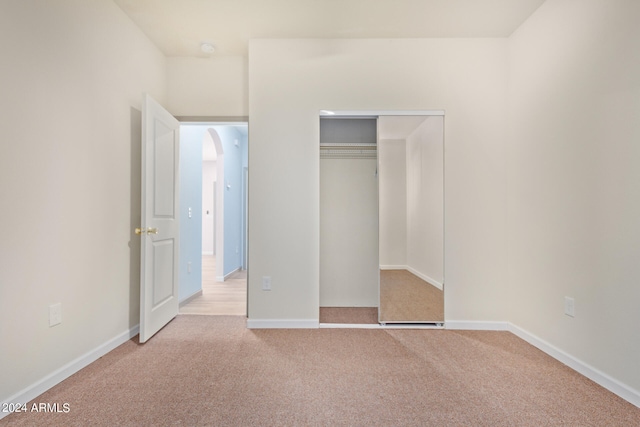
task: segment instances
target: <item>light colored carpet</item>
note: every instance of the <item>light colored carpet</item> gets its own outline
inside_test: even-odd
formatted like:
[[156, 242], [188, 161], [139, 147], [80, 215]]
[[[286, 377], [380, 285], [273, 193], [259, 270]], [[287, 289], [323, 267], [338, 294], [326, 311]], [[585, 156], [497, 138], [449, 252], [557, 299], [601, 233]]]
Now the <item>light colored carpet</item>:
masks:
[[247, 330], [242, 316], [202, 316], [180, 315], [145, 344], [139, 345], [134, 338], [36, 399], [37, 403], [68, 403], [70, 413], [14, 413], [0, 421], [0, 425], [20, 426], [394, 426], [640, 426], [640, 410], [507, 332], [431, 330], [346, 329], [268, 330]]
[[444, 302], [443, 291], [425, 281], [406, 270], [380, 270], [380, 322], [429, 322], [438, 323], [444, 321]]
[[320, 307], [319, 320], [320, 323], [354, 324], [378, 324], [378, 307]]

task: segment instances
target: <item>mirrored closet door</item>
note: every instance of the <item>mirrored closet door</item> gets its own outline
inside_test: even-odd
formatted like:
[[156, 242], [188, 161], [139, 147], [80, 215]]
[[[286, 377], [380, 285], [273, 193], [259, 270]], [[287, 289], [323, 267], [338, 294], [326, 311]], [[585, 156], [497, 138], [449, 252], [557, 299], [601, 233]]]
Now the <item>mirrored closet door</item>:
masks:
[[440, 324], [444, 322], [444, 146], [443, 133], [444, 117], [440, 115], [417, 116], [379, 116], [378, 121], [379, 225], [379, 260], [380, 264], [379, 323], [431, 323]]

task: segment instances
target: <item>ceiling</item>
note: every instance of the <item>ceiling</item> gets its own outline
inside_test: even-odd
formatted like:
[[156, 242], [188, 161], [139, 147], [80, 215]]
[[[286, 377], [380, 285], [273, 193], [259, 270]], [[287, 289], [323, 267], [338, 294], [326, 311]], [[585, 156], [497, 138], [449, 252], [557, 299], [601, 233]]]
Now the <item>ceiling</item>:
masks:
[[[205, 57], [210, 56], [247, 56], [248, 40], [252, 38], [406, 38], [471, 37], [507, 37], [533, 13], [545, 0], [114, 0], [122, 9], [161, 50], [167, 56]], [[201, 43], [211, 43], [217, 48], [213, 54], [205, 54], [200, 49]]]

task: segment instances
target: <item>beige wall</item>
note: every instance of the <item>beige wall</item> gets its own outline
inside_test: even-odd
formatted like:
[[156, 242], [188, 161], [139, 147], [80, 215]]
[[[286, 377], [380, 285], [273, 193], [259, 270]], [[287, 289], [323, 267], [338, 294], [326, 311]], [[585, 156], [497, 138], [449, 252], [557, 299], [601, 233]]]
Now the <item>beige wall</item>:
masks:
[[[638, 261], [640, 236], [640, 50], [640, 1], [547, 1], [509, 40], [510, 100], [507, 121], [510, 125], [508, 189], [508, 278], [510, 299], [502, 302], [511, 307], [509, 318], [513, 323], [619, 381], [640, 391], [640, 335], [637, 328], [640, 323], [640, 265]], [[575, 319], [564, 315], [564, 296], [575, 297]]]
[[[132, 233], [140, 218], [140, 107], [143, 90], [163, 103], [165, 86], [165, 58], [112, 1], [27, 1], [0, 2], [0, 50], [4, 59], [0, 69], [0, 127], [3, 133], [0, 149], [0, 193], [2, 201], [0, 240], [0, 401], [4, 401], [70, 362], [136, 326], [139, 321], [139, 238]], [[49, 304], [62, 303], [62, 324], [49, 328]]]
[[[319, 295], [319, 110], [446, 109], [446, 235], [445, 274], [447, 278], [445, 308], [447, 319], [464, 320], [505, 320], [506, 310], [499, 298], [504, 295], [505, 249], [505, 127], [504, 123], [507, 73], [507, 42], [503, 39], [440, 39], [436, 40], [254, 40], [250, 43], [249, 80], [251, 139], [249, 146], [250, 193], [249, 232], [250, 246], [249, 321], [285, 319], [314, 321], [318, 319]], [[272, 277], [272, 292], [261, 291], [261, 276]]]
[[247, 62], [245, 57], [198, 58], [176, 57], [168, 57], [167, 62], [167, 101], [165, 107], [173, 114], [177, 116], [244, 117], [248, 116], [247, 69]]

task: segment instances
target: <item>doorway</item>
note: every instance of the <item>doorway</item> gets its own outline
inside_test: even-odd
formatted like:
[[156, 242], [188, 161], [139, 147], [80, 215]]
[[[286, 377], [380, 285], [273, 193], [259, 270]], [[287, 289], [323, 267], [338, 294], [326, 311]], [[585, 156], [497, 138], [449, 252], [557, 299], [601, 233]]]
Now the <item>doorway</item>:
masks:
[[248, 123], [181, 123], [180, 193], [181, 227], [180, 258], [181, 265], [180, 290], [180, 314], [238, 315], [246, 315], [247, 288], [244, 232], [246, 217], [245, 171], [247, 167]]

